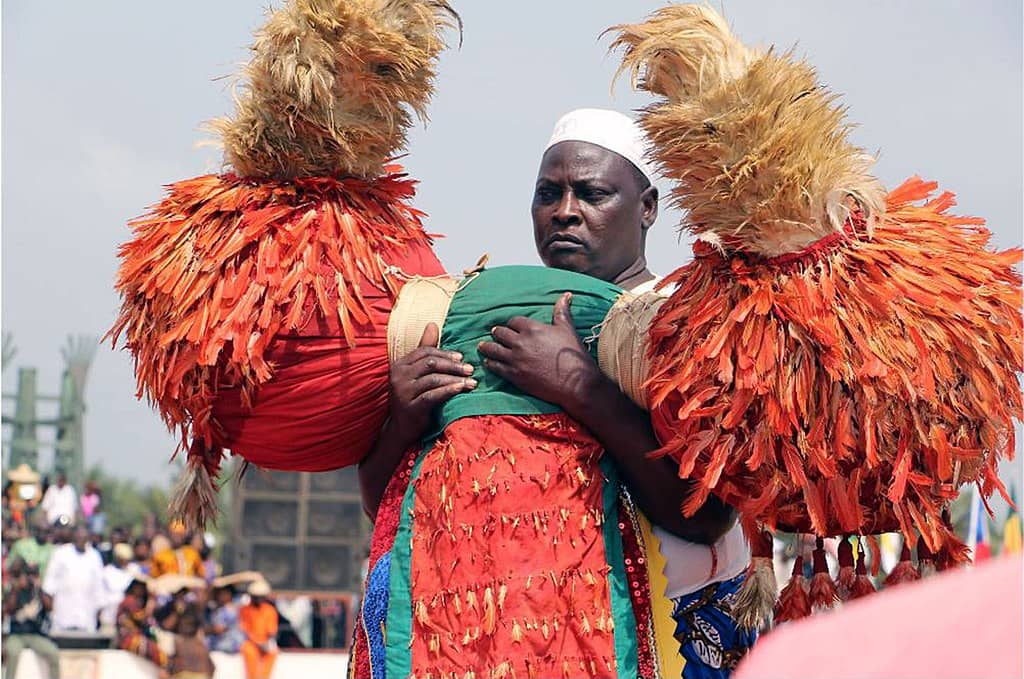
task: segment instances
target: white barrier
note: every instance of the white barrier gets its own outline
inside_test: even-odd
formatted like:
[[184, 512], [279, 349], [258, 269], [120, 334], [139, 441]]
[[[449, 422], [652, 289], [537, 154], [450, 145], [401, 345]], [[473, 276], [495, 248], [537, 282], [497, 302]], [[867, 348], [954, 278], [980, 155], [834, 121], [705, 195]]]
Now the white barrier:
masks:
[[[61, 666], [61, 679], [157, 679], [157, 672], [152, 664], [128, 652], [117, 650], [62, 650], [60, 654]], [[273, 677], [285, 678], [300, 677], [334, 677], [340, 679], [346, 676], [348, 655], [343, 653], [305, 652], [283, 652], [279, 655], [274, 668]], [[246, 679], [241, 655], [213, 652], [212, 657], [216, 667], [214, 679]], [[20, 658], [15, 679], [57, 679], [47, 677], [46, 665], [29, 650], [24, 650]]]

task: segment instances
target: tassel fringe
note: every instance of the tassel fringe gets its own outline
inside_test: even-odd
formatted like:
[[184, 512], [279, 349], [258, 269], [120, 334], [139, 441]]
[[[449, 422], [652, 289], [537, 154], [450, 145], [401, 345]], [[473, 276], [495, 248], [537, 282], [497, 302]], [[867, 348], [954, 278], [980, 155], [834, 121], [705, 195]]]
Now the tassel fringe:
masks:
[[807, 588], [806, 579], [803, 575], [803, 556], [798, 556], [795, 561], [790, 581], [782, 590], [775, 608], [774, 621], [776, 625], [786, 622], [805, 618], [811, 614], [812, 606]]

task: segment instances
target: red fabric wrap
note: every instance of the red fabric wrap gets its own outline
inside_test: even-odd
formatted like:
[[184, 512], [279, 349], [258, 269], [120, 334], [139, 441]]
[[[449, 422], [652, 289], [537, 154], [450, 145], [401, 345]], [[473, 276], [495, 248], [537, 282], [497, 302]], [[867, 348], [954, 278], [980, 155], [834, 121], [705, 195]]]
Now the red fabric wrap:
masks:
[[[245, 406], [240, 387], [219, 390], [213, 409], [214, 418], [220, 427], [217, 443], [261, 468], [313, 472], [332, 470], [358, 463], [370, 449], [387, 415], [388, 382], [387, 325], [393, 305], [392, 295], [363, 279], [360, 286], [370, 312], [370, 323], [356, 327], [355, 347], [348, 347], [338, 317], [325, 318], [317, 309], [315, 300], [307, 298], [303, 315], [305, 321], [297, 333], [277, 336], [268, 346], [265, 359], [275, 367], [272, 379], [256, 388], [251, 409]], [[434, 276], [445, 272], [429, 246], [412, 243], [398, 251], [384, 253], [384, 260], [411, 275]], [[337, 290], [327, 290], [331, 299], [337, 298]]]

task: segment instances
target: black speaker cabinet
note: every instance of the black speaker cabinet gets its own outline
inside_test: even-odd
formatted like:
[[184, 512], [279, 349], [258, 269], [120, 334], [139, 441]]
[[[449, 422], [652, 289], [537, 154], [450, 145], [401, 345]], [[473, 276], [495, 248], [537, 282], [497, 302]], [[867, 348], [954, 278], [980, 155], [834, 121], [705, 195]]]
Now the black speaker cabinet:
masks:
[[370, 525], [362, 512], [356, 468], [323, 473], [299, 473], [268, 471], [249, 468], [234, 489], [231, 544], [225, 555], [226, 566], [234, 571], [253, 570], [260, 571], [276, 591], [341, 593], [360, 590], [361, 565], [367, 550]]

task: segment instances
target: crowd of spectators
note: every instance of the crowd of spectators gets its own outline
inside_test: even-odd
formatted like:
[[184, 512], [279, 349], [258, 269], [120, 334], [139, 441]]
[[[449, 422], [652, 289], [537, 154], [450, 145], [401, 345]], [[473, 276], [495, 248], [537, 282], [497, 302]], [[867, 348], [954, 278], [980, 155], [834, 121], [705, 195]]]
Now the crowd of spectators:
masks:
[[154, 664], [160, 677], [213, 677], [212, 651], [241, 654], [248, 679], [269, 679], [279, 646], [305, 646], [270, 598], [270, 588], [259, 573], [222, 574], [209, 537], [173, 523], [163, 528], [152, 521], [146, 531], [136, 532], [125, 526], [106, 527], [101, 487], [89, 481], [80, 495], [60, 473], [36, 502], [11, 503], [10, 485], [4, 492], [3, 539], [3, 623], [4, 679], [15, 676], [19, 654], [29, 648], [49, 667], [50, 677], [58, 677], [58, 641], [69, 638], [107, 638], [111, 646], [131, 652]]

